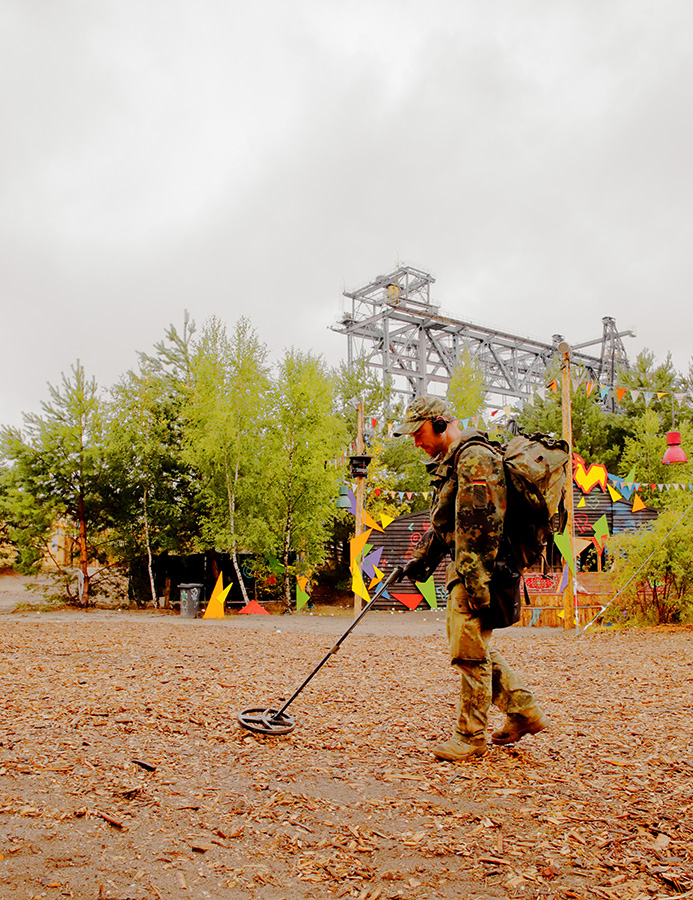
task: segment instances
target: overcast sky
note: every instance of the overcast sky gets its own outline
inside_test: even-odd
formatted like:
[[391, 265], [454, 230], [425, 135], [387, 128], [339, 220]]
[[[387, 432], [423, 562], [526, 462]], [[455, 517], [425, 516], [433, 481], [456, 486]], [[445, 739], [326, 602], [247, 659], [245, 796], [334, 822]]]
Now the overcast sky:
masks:
[[692, 184], [693, 2], [685, 0], [349, 0], [0, 0], [0, 294], [0, 423], [21, 424], [21, 411], [33, 411], [78, 357], [103, 386], [110, 386], [188, 310], [199, 325], [214, 314], [229, 323], [246, 314], [277, 358], [288, 344], [322, 353], [331, 364], [346, 356], [346, 338], [328, 330], [342, 311], [342, 295], [403, 262], [435, 275], [434, 300], [449, 314], [548, 341], [558, 331], [573, 343], [601, 337], [603, 315], [638, 333], [625, 344], [632, 358], [645, 346], [687, 371], [692, 350], [693, 198]]

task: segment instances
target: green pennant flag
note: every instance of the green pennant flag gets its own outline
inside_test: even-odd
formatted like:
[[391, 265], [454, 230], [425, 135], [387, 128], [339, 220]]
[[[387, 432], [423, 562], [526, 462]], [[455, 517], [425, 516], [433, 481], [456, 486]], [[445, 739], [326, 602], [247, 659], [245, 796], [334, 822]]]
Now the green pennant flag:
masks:
[[554, 534], [554, 542], [566, 563], [567, 563], [574, 577], [576, 574], [575, 560], [571, 552], [570, 539], [567, 530], [562, 534]]
[[417, 587], [428, 604], [433, 609], [438, 609], [436, 594], [436, 590], [433, 578], [432, 576], [424, 583], [416, 582]]
[[310, 598], [308, 594], [300, 588], [297, 583], [296, 588], [296, 607], [297, 611], [299, 611], [308, 604]]
[[606, 515], [602, 515], [592, 526], [594, 534], [594, 542], [600, 550], [603, 549], [606, 540], [609, 536], [609, 529]]

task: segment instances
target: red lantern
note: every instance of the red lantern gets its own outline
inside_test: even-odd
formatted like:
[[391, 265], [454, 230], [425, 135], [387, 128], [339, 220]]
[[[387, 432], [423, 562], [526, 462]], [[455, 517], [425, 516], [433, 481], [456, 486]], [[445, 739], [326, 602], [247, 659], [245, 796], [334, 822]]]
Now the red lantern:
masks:
[[667, 445], [668, 445], [663, 457], [662, 463], [667, 465], [671, 464], [684, 463], [688, 462], [687, 457], [681, 446], [681, 436], [680, 432], [675, 431], [671, 431], [666, 434]]

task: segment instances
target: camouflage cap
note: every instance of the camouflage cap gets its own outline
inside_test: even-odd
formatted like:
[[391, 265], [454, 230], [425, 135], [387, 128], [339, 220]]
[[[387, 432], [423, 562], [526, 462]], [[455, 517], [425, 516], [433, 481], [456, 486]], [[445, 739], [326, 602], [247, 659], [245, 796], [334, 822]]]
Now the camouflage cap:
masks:
[[441, 417], [448, 421], [452, 421], [454, 417], [449, 403], [442, 398], [431, 395], [423, 395], [413, 401], [408, 405], [403, 423], [394, 427], [392, 434], [396, 437], [414, 434], [426, 420], [431, 420]]

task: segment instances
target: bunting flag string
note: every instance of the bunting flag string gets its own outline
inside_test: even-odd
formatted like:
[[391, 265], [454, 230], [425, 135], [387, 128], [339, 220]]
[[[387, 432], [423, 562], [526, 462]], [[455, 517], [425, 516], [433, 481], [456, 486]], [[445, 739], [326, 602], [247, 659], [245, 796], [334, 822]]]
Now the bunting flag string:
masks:
[[[586, 398], [594, 394], [602, 401], [611, 393], [620, 405], [627, 393], [635, 404], [642, 397], [646, 407], [655, 399], [660, 400], [671, 396], [679, 406], [686, 400], [692, 400], [693, 396], [690, 390], [680, 391], [647, 390], [642, 388], [628, 388], [615, 385], [600, 385], [585, 378], [583, 373], [571, 377], [571, 386], [573, 393], [577, 393], [584, 386]], [[520, 410], [522, 402], [536, 405], [537, 398], [545, 401], [547, 389], [558, 394], [560, 387], [558, 379], [553, 379], [544, 387], [536, 387], [531, 394], [520, 401]]]

